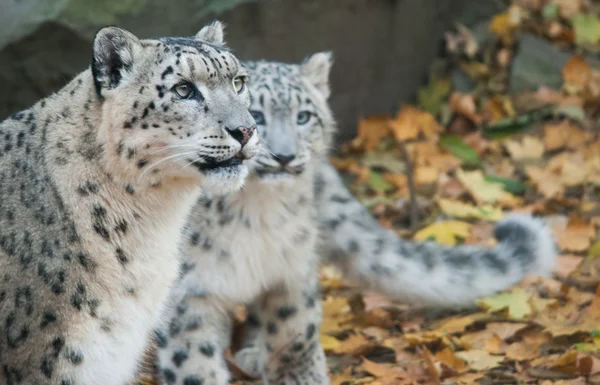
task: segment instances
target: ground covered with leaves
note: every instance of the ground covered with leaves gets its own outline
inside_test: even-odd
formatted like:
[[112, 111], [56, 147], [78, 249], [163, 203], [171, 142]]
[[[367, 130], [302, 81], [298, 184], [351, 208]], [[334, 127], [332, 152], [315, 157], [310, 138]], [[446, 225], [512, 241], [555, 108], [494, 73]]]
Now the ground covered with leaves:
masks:
[[[493, 246], [493, 225], [511, 211], [538, 214], [552, 227], [561, 252], [553, 278], [527, 277], [521, 284], [493, 297], [481, 299], [471, 311], [448, 313], [433, 312], [393, 303], [378, 294], [361, 292], [330, 266], [322, 267], [324, 321], [320, 340], [328, 355], [332, 384], [585, 384], [600, 383], [600, 243], [597, 232], [600, 225], [600, 59], [600, 6], [589, 0], [515, 0], [506, 12], [470, 29], [460, 25], [446, 34], [446, 55], [433, 64], [427, 85], [419, 91], [416, 104], [401, 106], [396, 116], [371, 117], [361, 121], [357, 135], [333, 160], [352, 190], [383, 224], [409, 240], [433, 240], [445, 244], [479, 244]], [[238, 383], [249, 381], [233, 367]]]

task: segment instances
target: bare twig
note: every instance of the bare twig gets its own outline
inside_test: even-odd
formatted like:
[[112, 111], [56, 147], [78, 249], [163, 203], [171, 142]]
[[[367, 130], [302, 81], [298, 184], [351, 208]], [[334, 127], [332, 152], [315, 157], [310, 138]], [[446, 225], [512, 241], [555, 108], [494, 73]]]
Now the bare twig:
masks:
[[416, 198], [416, 189], [414, 181], [414, 169], [412, 161], [410, 159], [405, 143], [401, 141], [400, 146], [401, 151], [403, 160], [406, 166], [405, 172], [407, 177], [410, 201], [410, 226], [412, 231], [416, 231], [419, 221], [418, 208]]

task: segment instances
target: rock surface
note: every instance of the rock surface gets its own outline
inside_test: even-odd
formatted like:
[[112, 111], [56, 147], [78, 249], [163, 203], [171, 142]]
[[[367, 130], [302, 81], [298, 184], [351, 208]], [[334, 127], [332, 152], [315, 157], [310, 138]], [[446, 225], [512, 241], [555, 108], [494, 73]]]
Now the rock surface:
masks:
[[498, 11], [501, 1], [455, 0], [180, 0], [106, 0], [99, 3], [85, 0], [3, 0], [0, 6], [0, 50], [0, 88], [6, 91], [0, 94], [0, 120], [61, 86], [89, 63], [90, 43], [96, 30], [105, 24], [117, 24], [143, 37], [166, 35], [191, 35], [205, 23], [216, 18], [227, 22], [227, 40], [238, 56], [244, 59], [266, 59], [295, 62], [318, 50], [332, 50], [335, 56], [332, 78], [333, 94], [331, 103], [340, 123], [341, 138], [346, 139], [354, 135], [358, 118], [375, 114], [394, 114], [401, 102], [412, 99], [418, 86], [423, 83], [429, 64], [440, 50], [443, 32], [457, 22], [471, 24]]

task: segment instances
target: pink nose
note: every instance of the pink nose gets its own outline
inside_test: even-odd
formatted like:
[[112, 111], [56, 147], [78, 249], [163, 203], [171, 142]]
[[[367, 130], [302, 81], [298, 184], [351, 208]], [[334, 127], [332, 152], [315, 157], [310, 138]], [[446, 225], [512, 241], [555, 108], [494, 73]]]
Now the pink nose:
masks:
[[250, 127], [245, 127], [241, 126], [234, 129], [226, 128], [227, 132], [236, 140], [243, 146], [245, 146], [252, 136], [256, 130], [256, 126], [254, 125]]

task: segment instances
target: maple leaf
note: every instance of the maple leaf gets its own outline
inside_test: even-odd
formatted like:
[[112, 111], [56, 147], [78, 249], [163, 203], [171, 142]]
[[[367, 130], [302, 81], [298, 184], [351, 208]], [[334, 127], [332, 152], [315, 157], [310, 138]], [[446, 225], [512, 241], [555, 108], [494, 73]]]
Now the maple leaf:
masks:
[[459, 221], [439, 221], [417, 232], [413, 238], [418, 241], [423, 241], [431, 239], [435, 239], [437, 242], [448, 245], [455, 245], [458, 238], [466, 238], [469, 234], [472, 225], [468, 223]]
[[495, 312], [505, 310], [507, 311], [509, 317], [515, 319], [522, 319], [531, 314], [532, 312], [531, 306], [529, 303], [530, 295], [526, 291], [519, 287], [516, 287], [509, 292], [502, 293], [495, 296], [485, 298], [477, 302], [489, 312]]
[[458, 169], [456, 175], [458, 179], [469, 192], [474, 199], [479, 203], [494, 203], [511, 196], [512, 195], [505, 191], [502, 184], [488, 181], [484, 178], [483, 174], [480, 170], [468, 171], [463, 171], [462, 169]]
[[530, 165], [525, 167], [525, 171], [529, 178], [533, 181], [536, 186], [537, 190], [547, 198], [555, 198], [561, 196], [564, 190], [564, 187], [554, 173], [546, 169], [535, 166]]
[[363, 119], [359, 121], [357, 138], [363, 143], [367, 151], [372, 151], [378, 148], [383, 138], [390, 135], [389, 118], [384, 116], [375, 116], [368, 119]]
[[428, 138], [436, 136], [443, 131], [443, 127], [439, 124], [433, 115], [427, 112], [413, 106], [405, 105], [399, 111], [395, 119], [390, 121], [389, 125], [395, 137], [399, 141], [404, 141], [417, 138], [421, 134]]
[[584, 221], [574, 212], [569, 219], [568, 223], [565, 229], [557, 232], [556, 236], [557, 238], [557, 242], [560, 248], [567, 251], [585, 251], [590, 247], [592, 239], [596, 236], [596, 232], [593, 226], [589, 223]]
[[553, 270], [555, 275], [561, 278], [567, 278], [572, 272], [576, 270], [579, 265], [583, 262], [583, 257], [572, 255], [560, 255], [557, 259], [555, 266]]
[[369, 360], [363, 357], [362, 359], [363, 361], [361, 366], [364, 371], [370, 374], [378, 379], [383, 383], [388, 383], [394, 380], [399, 378], [403, 378], [407, 377], [406, 371], [397, 365], [391, 364], [377, 363]]
[[473, 349], [473, 350], [458, 352], [456, 354], [457, 356], [467, 362], [469, 367], [475, 370], [489, 370], [494, 368], [498, 366], [504, 360], [504, 356], [496, 356], [492, 355], [485, 350], [481, 349]]
[[542, 142], [538, 139], [531, 136], [525, 136], [520, 142], [516, 140], [506, 140], [504, 143], [505, 146], [510, 155], [513, 159], [518, 161], [530, 159], [538, 159], [542, 157], [544, 153], [544, 146]]
[[591, 14], [579, 14], [570, 19], [575, 32], [575, 37], [576, 43], [581, 45], [596, 44], [600, 41], [600, 19], [597, 15]]
[[457, 357], [455, 353], [449, 348], [445, 348], [439, 352], [434, 355], [435, 360], [443, 363], [446, 367], [452, 371], [451, 375], [461, 374], [468, 370], [468, 368], [464, 361]]
[[500, 208], [489, 205], [474, 206], [460, 201], [440, 198], [437, 202], [443, 212], [449, 216], [464, 219], [472, 218], [479, 219], [483, 219], [493, 221], [497, 221], [502, 219], [504, 215]]

